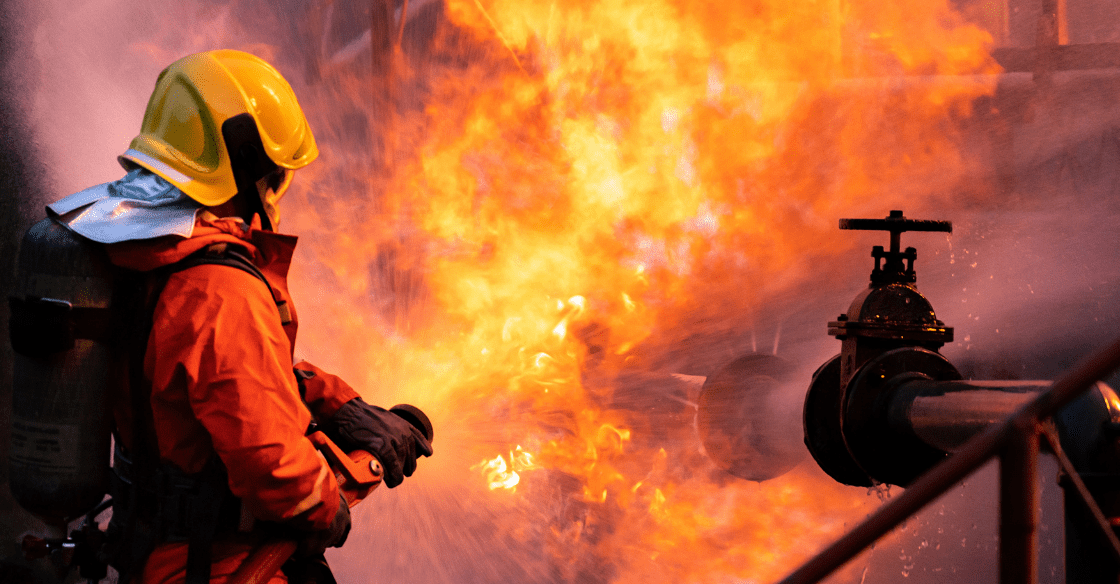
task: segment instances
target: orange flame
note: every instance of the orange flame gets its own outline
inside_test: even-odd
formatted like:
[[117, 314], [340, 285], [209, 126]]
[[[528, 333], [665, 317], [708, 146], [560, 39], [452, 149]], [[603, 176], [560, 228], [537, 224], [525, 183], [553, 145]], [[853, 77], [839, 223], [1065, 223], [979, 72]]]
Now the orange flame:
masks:
[[[798, 3], [757, 0], [735, 3], [577, 1], [448, 0], [445, 21], [430, 42], [433, 56], [393, 79], [412, 94], [397, 98], [395, 116], [379, 116], [402, 150], [383, 176], [340, 156], [316, 173], [302, 194], [339, 187], [372, 187], [369, 201], [310, 205], [323, 211], [301, 227], [330, 230], [312, 245], [353, 302], [324, 307], [367, 340], [371, 329], [387, 331], [373, 346], [359, 351], [367, 386], [397, 387], [428, 398], [437, 425], [455, 427], [478, 480], [492, 490], [531, 496], [532, 481], [574, 480], [563, 495], [589, 507], [577, 518], [561, 517], [547, 528], [563, 569], [592, 569], [601, 562], [617, 566], [616, 581], [717, 581], [777, 578], [875, 505], [863, 492], [842, 487], [805, 467], [760, 485], [721, 475], [695, 445], [686, 397], [670, 412], [649, 388], [644, 411], [619, 400], [627, 384], [654, 386], [672, 373], [666, 350], [704, 329], [744, 330], [775, 312], [796, 310], [786, 298], [838, 273], [831, 259], [850, 250], [832, 239], [837, 216], [880, 216], [893, 207], [920, 214], [923, 201], [969, 171], [953, 121], [968, 114], [970, 100], [991, 91], [996, 67], [984, 49], [991, 36], [955, 15], [947, 1], [814, 0]], [[369, 206], [378, 221], [355, 211]]]

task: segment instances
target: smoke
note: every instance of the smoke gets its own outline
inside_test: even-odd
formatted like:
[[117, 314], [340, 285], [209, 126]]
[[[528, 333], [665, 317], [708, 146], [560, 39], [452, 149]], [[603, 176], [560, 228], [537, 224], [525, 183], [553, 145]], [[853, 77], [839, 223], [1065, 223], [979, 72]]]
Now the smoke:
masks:
[[[632, 245], [626, 268], [649, 267], [648, 287], [629, 290], [656, 327], [634, 331], [632, 320], [566, 320], [586, 352], [569, 358], [582, 364], [590, 403], [626, 405], [634, 450], [695, 454], [682, 468], [632, 468], [648, 462], [614, 458], [615, 469], [677, 490], [633, 491], [655, 517], [692, 513], [699, 541], [658, 540], [668, 529], [582, 497], [586, 485], [563, 470], [527, 470], [517, 493], [491, 492], [472, 466], [533, 436], [538, 447], [570, 438], [574, 413], [559, 407], [529, 418], [519, 395], [506, 392], [507, 380], [482, 368], [484, 346], [471, 357], [446, 347], [481, 330], [463, 317], [486, 297], [495, 313], [522, 299], [492, 293], [479, 273], [449, 271], [470, 259], [515, 276], [545, 267], [566, 278], [551, 256], [523, 262], [539, 223], [566, 218], [565, 198], [547, 161], [559, 148], [515, 115], [503, 118], [502, 141], [463, 144], [462, 158], [447, 156], [461, 126], [489, 121], [455, 100], [489, 94], [492, 111], [533, 110], [549, 121], [572, 113], [551, 109], [550, 95], [513, 93], [531, 103], [504, 103], [511, 73], [548, 71], [550, 53], [531, 48], [544, 42], [507, 21], [494, 24], [471, 12], [479, 29], [452, 27], [436, 3], [411, 2], [415, 14], [402, 45], [407, 56], [391, 91], [380, 91], [364, 77], [376, 64], [360, 50], [368, 9], [336, 1], [330, 14], [299, 2], [181, 2], [172, 6], [116, 1], [37, 3], [24, 49], [36, 90], [24, 106], [50, 177], [50, 190], [34, 194], [41, 204], [122, 174], [115, 160], [134, 136], [158, 71], [180, 56], [217, 47], [250, 50], [279, 65], [307, 108], [323, 153], [284, 200], [285, 229], [302, 237], [291, 283], [303, 316], [299, 355], [342, 374], [375, 403], [408, 401], [430, 412], [436, 424], [435, 453], [401, 489], [379, 490], [358, 508], [349, 545], [328, 554], [342, 583], [386, 578], [402, 582], [620, 582], [673, 574], [702, 581], [732, 581], [752, 562], [764, 574], [780, 574], [797, 564], [780, 553], [805, 557], [877, 505], [874, 495], [833, 485], [809, 464], [798, 467], [780, 488], [726, 478], [689, 443], [696, 388], [673, 380], [672, 373], [705, 376], [744, 352], [771, 352], [797, 363], [804, 388], [812, 369], [840, 349], [824, 328], [868, 281], [870, 245], [886, 245], [886, 235], [836, 231], [838, 217], [880, 217], [899, 207], [911, 217], [954, 221], [954, 235], [904, 234], [904, 244], [919, 248], [919, 286], [957, 336], [945, 355], [973, 377], [1051, 377], [1117, 330], [1120, 276], [1111, 242], [1117, 241], [1120, 132], [1115, 75], [1058, 75], [1047, 94], [1021, 76], [980, 77], [987, 90], [961, 89], [977, 80], [945, 76], [873, 78], [873, 62], [851, 64], [858, 78], [823, 96], [784, 80], [750, 86], [701, 114], [667, 107], [653, 125], [668, 137], [654, 159], [671, 160], [672, 195], [688, 196], [695, 184], [715, 184], [732, 195], [721, 204], [686, 210], [684, 228], [661, 217], [680, 211], [655, 204], [625, 216], [646, 218], [655, 237], [628, 239], [636, 229], [591, 234], [603, 249]], [[994, 494], [990, 468], [938, 502], [835, 579], [845, 581], [972, 581], [993, 556]], [[597, 212], [614, 213], [620, 205], [605, 148], [595, 163], [562, 177], [595, 180]], [[992, 93], [925, 126], [901, 115], [940, 109], [913, 96], [963, 92]], [[734, 81], [736, 62], [722, 70], [705, 62], [694, 73], [706, 93]], [[586, 129], [589, 149], [630, 130], [602, 115]], [[527, 218], [497, 237], [479, 236], [495, 207]], [[458, 284], [462, 312], [449, 311], [430, 277], [437, 272]], [[751, 111], [761, 138], [742, 136], [724, 105]], [[620, 377], [610, 356], [627, 334], [637, 340]], [[607, 91], [587, 95], [587, 108], [637, 98]], [[529, 317], [500, 331], [513, 338], [534, 338]], [[700, 145], [671, 134], [679, 127], [711, 131]], [[449, 227], [461, 205], [475, 225], [459, 232]], [[500, 25], [503, 43], [477, 39], [478, 30]], [[733, 160], [734, 172], [717, 174], [706, 158]], [[443, 207], [432, 228], [414, 214]], [[792, 64], [797, 73], [821, 68], [811, 58]], [[759, 109], [769, 99], [783, 103], [782, 116]], [[579, 267], [595, 276], [611, 272], [604, 263]], [[583, 241], [555, 255], [587, 254]], [[432, 173], [432, 165], [449, 162], [455, 173]], [[547, 300], [575, 312], [567, 296]], [[787, 406], [803, 397], [793, 390], [782, 396]], [[737, 558], [748, 540], [756, 558]], [[715, 528], [701, 524], [709, 516], [724, 520]], [[546, 331], [569, 314], [558, 310]], [[494, 171], [516, 165], [513, 176]], [[500, 200], [501, 186], [516, 194]]]
[[122, 153], [140, 126], [135, 112], [142, 112], [155, 77], [163, 67], [120, 42], [122, 38], [138, 38], [143, 19], [122, 18], [122, 12], [113, 3], [48, 4], [39, 7], [40, 21], [33, 28], [27, 63], [38, 63], [39, 67], [26, 72], [38, 78], [38, 91], [27, 97], [30, 121], [37, 129], [37, 137], [44, 145], [42, 159], [51, 170], [51, 192], [33, 193], [43, 205], [86, 186], [119, 178], [121, 172], [112, 153]]
[[1070, 367], [1077, 359], [1112, 339], [1118, 319], [1114, 307], [1120, 273], [1108, 242], [1113, 240], [1120, 210], [1116, 195], [1120, 180], [1120, 145], [1117, 141], [1120, 112], [1111, 96], [1120, 82], [1115, 74], [1103, 72], [1060, 73], [1051, 89], [1037, 93], [1026, 76], [1008, 75], [995, 98], [1004, 119], [1001, 125], [977, 123], [977, 129], [988, 133], [990, 180], [1000, 185], [999, 197], [987, 205], [975, 206], [959, 201], [954, 234], [931, 250], [936, 254], [919, 273], [941, 318], [957, 328], [956, 343], [945, 351], [948, 357], [966, 364], [979, 379], [991, 375], [1051, 379]]

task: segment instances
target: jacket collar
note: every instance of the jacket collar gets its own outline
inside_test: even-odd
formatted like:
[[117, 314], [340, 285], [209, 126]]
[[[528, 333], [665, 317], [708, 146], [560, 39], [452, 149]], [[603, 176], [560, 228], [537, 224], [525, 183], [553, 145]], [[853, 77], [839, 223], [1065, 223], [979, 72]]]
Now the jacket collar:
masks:
[[260, 229], [259, 219], [255, 217], [252, 225], [236, 218], [216, 218], [211, 214], [203, 212], [198, 215], [191, 236], [186, 238], [176, 235], [169, 235], [150, 239], [125, 241], [106, 245], [110, 261], [117, 266], [132, 270], [144, 272], [175, 263], [204, 248], [217, 243], [227, 243], [243, 248], [259, 268], [271, 279], [286, 280], [295, 246], [298, 240], [296, 236], [281, 234]]

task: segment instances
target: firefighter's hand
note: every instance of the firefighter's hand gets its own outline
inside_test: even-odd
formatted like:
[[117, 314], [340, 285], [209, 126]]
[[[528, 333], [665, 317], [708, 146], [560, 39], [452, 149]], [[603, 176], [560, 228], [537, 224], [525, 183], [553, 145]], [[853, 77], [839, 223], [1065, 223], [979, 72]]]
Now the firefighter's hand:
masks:
[[382, 408], [369, 405], [360, 398], [356, 398], [343, 405], [335, 415], [324, 423], [322, 428], [329, 437], [345, 451], [360, 449], [370, 452], [382, 463], [385, 472], [384, 483], [390, 488], [399, 485], [405, 477], [412, 475], [416, 468], [416, 459], [421, 456], [432, 456], [432, 445], [420, 431], [404, 419]]
[[344, 496], [340, 493], [339, 507], [330, 526], [326, 529], [309, 533], [301, 538], [296, 552], [296, 556], [304, 558], [321, 556], [328, 547], [341, 547], [345, 542], [351, 528], [351, 517], [348, 504]]

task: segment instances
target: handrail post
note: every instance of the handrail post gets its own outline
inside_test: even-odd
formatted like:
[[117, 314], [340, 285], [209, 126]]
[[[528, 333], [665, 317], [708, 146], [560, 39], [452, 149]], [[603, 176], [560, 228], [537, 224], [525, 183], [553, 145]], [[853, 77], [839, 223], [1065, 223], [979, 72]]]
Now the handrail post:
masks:
[[1039, 484], [1037, 473], [1039, 453], [1040, 427], [1035, 419], [1021, 425], [1016, 424], [1015, 432], [1008, 436], [1000, 457], [1000, 538], [999, 547], [1001, 584], [1037, 584], [1038, 558], [1039, 554], [1038, 535], [1040, 519], [1040, 507]]

